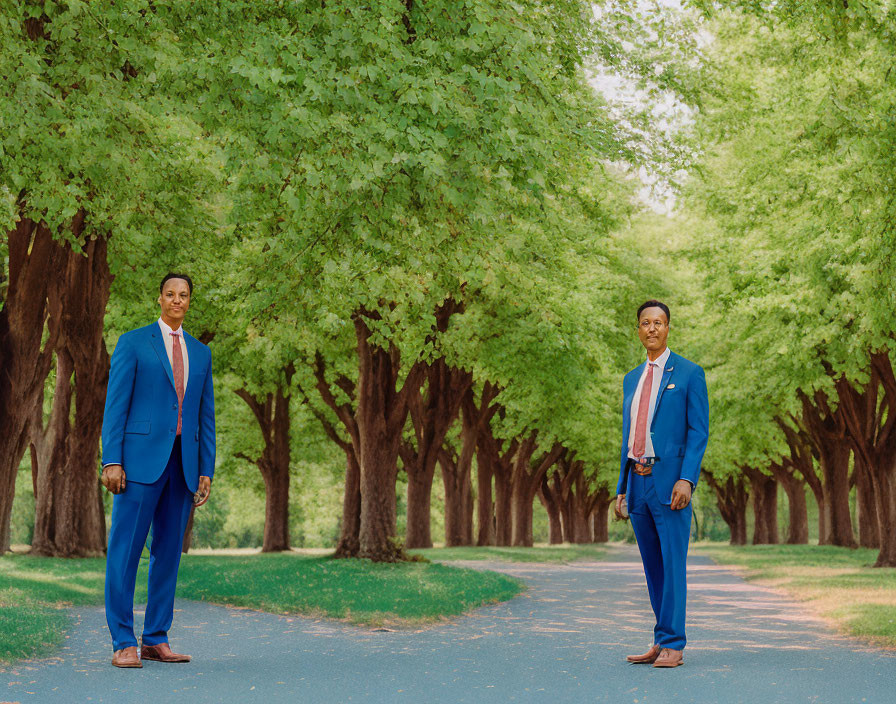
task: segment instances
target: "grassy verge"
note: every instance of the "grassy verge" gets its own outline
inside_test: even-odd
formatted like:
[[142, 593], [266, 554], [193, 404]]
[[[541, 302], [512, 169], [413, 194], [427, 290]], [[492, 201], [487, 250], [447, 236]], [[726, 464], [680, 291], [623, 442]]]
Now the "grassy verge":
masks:
[[[178, 597], [270, 611], [332, 617], [363, 625], [407, 625], [428, 623], [464, 612], [482, 605], [507, 600], [520, 593], [525, 586], [519, 581], [501, 574], [427, 563], [377, 564], [359, 560], [337, 560], [288, 554], [244, 556], [184, 556], [178, 580]], [[0, 662], [49, 653], [63, 641], [70, 623], [66, 606], [102, 605], [105, 563], [102, 559], [66, 560], [19, 556], [0, 557]], [[136, 602], [146, 599], [146, 564], [138, 572]]]
[[421, 555], [430, 560], [442, 562], [464, 560], [524, 562], [563, 563], [581, 560], [602, 560], [606, 554], [606, 548], [601, 545], [588, 544], [584, 545], [563, 544], [563, 545], [527, 547], [450, 547], [410, 550], [409, 553]]
[[842, 632], [888, 648], [896, 648], [896, 569], [871, 567], [877, 556], [877, 550], [863, 549], [854, 550], [829, 546], [804, 545], [748, 546], [736, 547], [706, 543], [693, 545], [696, 550], [711, 557], [718, 563], [745, 568], [747, 579], [784, 590], [828, 620]]

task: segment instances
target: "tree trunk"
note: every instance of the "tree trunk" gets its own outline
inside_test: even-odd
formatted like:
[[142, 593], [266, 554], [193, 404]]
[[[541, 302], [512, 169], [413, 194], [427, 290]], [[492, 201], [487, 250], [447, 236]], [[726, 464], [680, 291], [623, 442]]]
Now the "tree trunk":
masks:
[[513, 459], [519, 444], [516, 439], [503, 443], [494, 437], [489, 423], [485, 423], [480, 426], [477, 444], [479, 462], [485, 462], [494, 481], [494, 544], [501, 546], [510, 546], [512, 542], [512, 487]]
[[469, 383], [464, 390], [461, 435], [461, 450], [458, 456], [447, 446], [443, 447], [439, 455], [445, 494], [445, 541], [447, 546], [471, 545], [473, 533], [472, 518], [472, 462], [476, 451], [478, 430], [478, 415], [472, 409], [472, 375]]
[[721, 516], [728, 526], [730, 531], [730, 544], [735, 545], [747, 545], [747, 533], [746, 510], [749, 497], [745, 484], [741, 476], [730, 475], [723, 480], [716, 479], [713, 473], [704, 468], [702, 473], [715, 493]]
[[599, 493], [592, 516], [593, 532], [592, 534], [593, 542], [598, 543], [604, 543], [609, 541], [609, 510], [613, 501], [609, 488], [605, 488]]
[[770, 468], [777, 481], [783, 487], [788, 498], [789, 510], [789, 518], [786, 544], [808, 544], [808, 525], [807, 506], [805, 490], [805, 482], [800, 480], [790, 465], [786, 466], [773, 463]]
[[608, 492], [604, 487], [595, 491], [589, 485], [589, 481], [584, 474], [584, 462], [580, 460], [574, 463], [574, 479], [572, 483], [571, 502], [574, 530], [572, 542], [581, 544], [593, 542], [591, 516], [602, 492]]
[[318, 393], [325, 404], [332, 409], [348, 436], [347, 440], [338, 432], [336, 427], [324, 413], [313, 404], [301, 384], [297, 385], [297, 390], [304, 400], [307, 408], [319, 421], [326, 435], [343, 450], [346, 457], [346, 469], [340, 534], [333, 557], [338, 558], [358, 557], [360, 550], [360, 527], [361, 505], [360, 479], [361, 474], [358, 456], [360, 445], [356, 414], [354, 406], [356, 387], [350, 379], [340, 373], [335, 376], [334, 385], [348, 398], [344, 402], [338, 401], [326, 377], [327, 365], [322, 355], [318, 350], [312, 365]]
[[849, 465], [850, 447], [845, 444], [825, 444], [820, 457], [820, 464], [825, 494], [825, 522], [829, 528], [826, 544], [848, 547], [856, 547], [857, 545], [852, 529], [849, 501]]
[[370, 343], [371, 331], [367, 321], [378, 320], [378, 315], [362, 310], [353, 316], [356, 333], [359, 364], [357, 415], [357, 429], [359, 440], [358, 458], [361, 470], [361, 518], [359, 539], [360, 545], [359, 556], [378, 562], [392, 562], [405, 559], [404, 551], [396, 536], [396, 487], [397, 465], [402, 433], [408, 413], [408, 395], [418, 393], [424, 377], [422, 364], [417, 363], [410, 370], [401, 391], [396, 390], [400, 361], [399, 351], [393, 345], [387, 350]]
[[477, 521], [478, 529], [476, 545], [481, 546], [495, 545], [496, 541], [495, 518], [495, 506], [493, 498], [492, 485], [493, 474], [491, 462], [485, 453], [477, 453], [476, 461], [477, 471]]
[[10, 549], [10, 522], [17, 472], [28, 443], [28, 428], [35, 407], [44, 392], [44, 382], [51, 367], [56, 340], [52, 331], [44, 341], [44, 333], [48, 310], [48, 285], [59, 275], [57, 267], [61, 249], [46, 226], [23, 218], [7, 235], [8, 257], [6, 297], [0, 313], [0, 429], [0, 554]]
[[870, 470], [865, 466], [865, 462], [857, 452], [854, 456], [854, 466], [856, 494], [856, 520], [860, 546], [868, 548], [880, 548], [880, 536], [877, 503], [874, 492]]
[[278, 463], [262, 472], [266, 490], [265, 501], [265, 521], [263, 539], [262, 552], [274, 552], [290, 550], [289, 512], [289, 489], [290, 481], [288, 458], [285, 464]]
[[[433, 546], [431, 536], [431, 494], [434, 472], [415, 472], [412, 470], [408, 472], [407, 499], [407, 514], [405, 548], [429, 548]], [[406, 471], [409, 465], [404, 465]]]
[[265, 519], [262, 552], [276, 552], [290, 549], [289, 522], [289, 497], [291, 450], [290, 384], [296, 369], [291, 361], [283, 370], [276, 391], [267, 393], [262, 402], [245, 389], [239, 389], [235, 392], [245, 401], [252, 411], [261, 430], [264, 446], [261, 455], [254, 460], [244, 455], [239, 455], [258, 466], [265, 484]]
[[543, 477], [537, 494], [548, 515], [549, 527], [549, 544], [559, 544], [563, 543], [563, 531], [558, 502], [550, 481], [547, 476]]
[[533, 431], [526, 439], [521, 442], [513, 462], [511, 486], [512, 492], [513, 520], [513, 545], [531, 547], [533, 543], [532, 524], [533, 503], [538, 488], [543, 477], [560, 456], [564, 449], [559, 443], [555, 443], [551, 450], [543, 454], [535, 462], [530, 461], [537, 447], [537, 431]]
[[[54, 279], [48, 292], [51, 330], [56, 327], [56, 387], [48, 427], [43, 426], [41, 397], [35, 404], [34, 421], [31, 426], [33, 471], [36, 475], [35, 520], [32, 553], [47, 556], [72, 557], [102, 555], [105, 550], [105, 522], [98, 475], [99, 447], [110, 359], [103, 338], [103, 324], [112, 278], [107, 262], [107, 246], [104, 238], [85, 243], [83, 253], [75, 251], [68, 244], [60, 247], [60, 276]], [[84, 227], [82, 215], [73, 222], [80, 232]]]
[[472, 479], [472, 472], [468, 469], [464, 475], [462, 490], [462, 499], [461, 501], [463, 510], [462, 523], [462, 545], [467, 545], [472, 546], [474, 543], [474, 504], [475, 500]]
[[349, 557], [357, 557], [360, 549], [360, 543], [359, 539], [360, 529], [361, 500], [360, 487], [360, 468], [352, 445], [348, 442], [347, 447], [343, 447], [346, 455], [346, 472], [340, 535], [335, 552], [334, 557], [342, 558]]
[[751, 482], [751, 493], [754, 515], [754, 523], [753, 544], [778, 544], [777, 507], [777, 484], [775, 479], [754, 468], [744, 467], [741, 469]]
[[824, 525], [825, 529], [824, 539], [819, 543], [850, 547], [858, 546], [852, 531], [851, 516], [849, 506], [849, 460], [851, 449], [847, 432], [846, 417], [842, 406], [832, 413], [823, 392], [818, 391], [812, 401], [800, 391], [800, 398], [803, 408], [803, 422], [819, 463], [822, 480]]
[[[843, 376], [835, 382], [840, 403], [838, 411], [842, 413], [854, 453], [859, 482], [861, 494], [867, 497], [869, 489], [876, 502], [877, 532], [880, 548], [875, 566], [896, 567], [896, 532], [893, 527], [896, 522], [896, 411], [896, 376], [888, 352], [870, 353], [870, 378], [868, 384], [859, 392]], [[867, 500], [860, 500], [860, 515], [872, 513]]]
[[[405, 544], [407, 548], [432, 548], [431, 529], [431, 491], [435, 468], [446, 437], [460, 410], [463, 399], [472, 384], [472, 372], [450, 367], [442, 357], [425, 366], [426, 385], [425, 390], [409, 395], [408, 405], [414, 432], [414, 443], [402, 442], [400, 454], [408, 480], [407, 525]], [[449, 299], [436, 313], [436, 331], [442, 333], [446, 332], [450, 318], [460, 307]]]

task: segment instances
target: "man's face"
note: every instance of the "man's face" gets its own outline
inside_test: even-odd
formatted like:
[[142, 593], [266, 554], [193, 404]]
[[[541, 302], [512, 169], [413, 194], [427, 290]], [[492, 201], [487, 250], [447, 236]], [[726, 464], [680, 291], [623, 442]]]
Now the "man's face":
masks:
[[648, 352], [660, 352], [665, 348], [669, 329], [668, 321], [665, 313], [660, 307], [650, 307], [643, 310], [640, 315], [638, 330], [639, 337], [642, 344]]
[[178, 324], [172, 326], [175, 331], [182, 321], [189, 307], [190, 301], [190, 291], [188, 283], [184, 280], [175, 278], [165, 282], [161, 293], [158, 299], [161, 309], [162, 316], [166, 319], [174, 322]]

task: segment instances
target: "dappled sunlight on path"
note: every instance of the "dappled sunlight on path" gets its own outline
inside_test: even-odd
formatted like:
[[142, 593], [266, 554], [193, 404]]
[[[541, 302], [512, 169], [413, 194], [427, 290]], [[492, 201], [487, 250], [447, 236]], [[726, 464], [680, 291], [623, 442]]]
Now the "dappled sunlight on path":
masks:
[[192, 664], [180, 666], [149, 663], [141, 672], [112, 669], [102, 610], [81, 609], [67, 645], [58, 657], [15, 665], [3, 672], [8, 688], [0, 699], [41, 702], [222, 702], [454, 702], [633, 702], [757, 703], [798, 701], [837, 704], [892, 701], [890, 689], [896, 675], [896, 656], [835, 635], [821, 621], [777, 591], [745, 583], [734, 570], [713, 565], [706, 557], [692, 556], [689, 565], [689, 640], [684, 667], [669, 671], [625, 664], [624, 655], [645, 650], [652, 640], [652, 623], [643, 575], [636, 547], [611, 546], [606, 562], [576, 562], [568, 565], [469, 561], [463, 566], [501, 571], [522, 578], [530, 588], [520, 597], [429, 628], [393, 630], [356, 627], [336, 622], [179, 601], [172, 637], [173, 646], [196, 657]]

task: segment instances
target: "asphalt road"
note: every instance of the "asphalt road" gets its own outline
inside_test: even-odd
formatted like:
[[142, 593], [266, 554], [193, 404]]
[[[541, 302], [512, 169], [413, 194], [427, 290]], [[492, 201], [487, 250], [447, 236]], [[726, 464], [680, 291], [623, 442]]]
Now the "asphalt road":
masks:
[[635, 548], [618, 548], [606, 562], [563, 565], [491, 563], [469, 563], [519, 576], [530, 588], [518, 598], [427, 629], [389, 632], [300, 617], [285, 617], [179, 600], [171, 637], [174, 649], [194, 655], [193, 663], [182, 665], [149, 662], [142, 670], [118, 670], [109, 664], [111, 653], [103, 612], [95, 607], [74, 612], [75, 625], [59, 656], [0, 669], [0, 699], [17, 702], [180, 703], [262, 702], [266, 704], [355, 702], [422, 703], [590, 702], [633, 703], [757, 703], [893, 704], [896, 700], [896, 653], [871, 649], [837, 635], [795, 603], [773, 591], [746, 583], [734, 573], [696, 555], [689, 561], [689, 640], [684, 666], [669, 671], [626, 664], [624, 655], [645, 650], [650, 645], [652, 628], [644, 578]]

